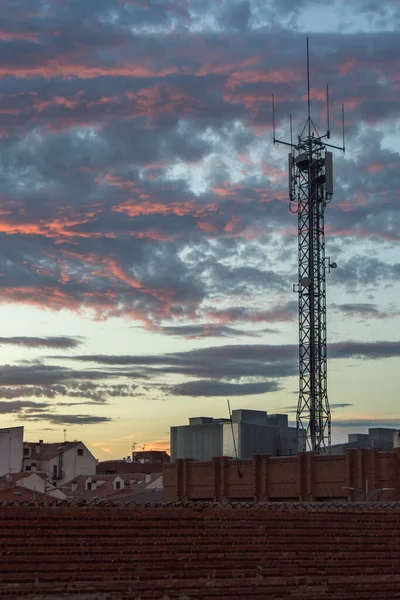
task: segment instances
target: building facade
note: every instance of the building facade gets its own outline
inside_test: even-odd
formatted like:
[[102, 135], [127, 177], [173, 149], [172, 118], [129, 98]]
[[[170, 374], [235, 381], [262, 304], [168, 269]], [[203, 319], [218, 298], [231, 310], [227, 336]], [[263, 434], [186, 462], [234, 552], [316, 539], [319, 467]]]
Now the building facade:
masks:
[[22, 427], [15, 427], [0, 429], [0, 476], [10, 473], [16, 473], [21, 472], [23, 461], [23, 442], [24, 428]]
[[44, 443], [42, 439], [37, 442], [24, 442], [23, 447], [23, 470], [28, 472], [39, 471], [46, 473], [54, 486], [59, 486], [73, 479], [79, 475], [95, 475], [97, 460], [88, 449], [83, 442], [79, 441], [72, 442], [50, 443]]
[[143, 450], [141, 451], [132, 451], [132, 461], [137, 463], [161, 465], [170, 463], [170, 457], [166, 451], [152, 450]]
[[264, 411], [239, 409], [232, 411], [232, 419], [215, 419], [208, 417], [197, 417], [189, 419], [189, 425], [172, 427], [170, 431], [171, 463], [173, 463], [178, 459], [191, 459], [201, 461], [210, 461], [213, 457], [224, 456], [232, 458], [236, 456], [241, 459], [250, 458], [254, 455], [266, 453], [276, 456], [281, 455], [297, 455], [297, 428], [288, 426], [288, 416], [284, 414], [275, 414], [269, 415]]
[[29, 490], [41, 494], [45, 497], [50, 497], [60, 499], [65, 499], [66, 495], [58, 488], [53, 486], [48, 479], [47, 473], [39, 472], [31, 472], [9, 473], [0, 478], [0, 487], [3, 489], [13, 489], [15, 486], [22, 490]]

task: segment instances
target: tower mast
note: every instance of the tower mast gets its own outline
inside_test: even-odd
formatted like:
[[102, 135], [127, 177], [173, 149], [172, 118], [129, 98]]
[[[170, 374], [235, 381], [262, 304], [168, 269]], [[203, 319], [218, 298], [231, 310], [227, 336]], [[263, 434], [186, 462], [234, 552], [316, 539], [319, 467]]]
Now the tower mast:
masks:
[[298, 295], [299, 303], [299, 398], [296, 416], [298, 444], [298, 451], [313, 451], [319, 453], [329, 453], [331, 442], [331, 417], [327, 393], [327, 345], [326, 322], [326, 271], [337, 267], [325, 255], [325, 235], [324, 216], [326, 205], [330, 203], [333, 193], [332, 153], [327, 148], [345, 151], [344, 134], [344, 110], [342, 104], [343, 146], [332, 145], [325, 140], [330, 140], [329, 119], [329, 95], [327, 86], [327, 132], [320, 136], [311, 117], [310, 75], [309, 64], [309, 43], [307, 37], [307, 119], [296, 144], [292, 139], [292, 119], [290, 115], [290, 142], [277, 139], [275, 129], [275, 110], [274, 95], [272, 99], [273, 121], [273, 142], [290, 146], [289, 161], [289, 185], [290, 211], [298, 214], [298, 283], [292, 287]]

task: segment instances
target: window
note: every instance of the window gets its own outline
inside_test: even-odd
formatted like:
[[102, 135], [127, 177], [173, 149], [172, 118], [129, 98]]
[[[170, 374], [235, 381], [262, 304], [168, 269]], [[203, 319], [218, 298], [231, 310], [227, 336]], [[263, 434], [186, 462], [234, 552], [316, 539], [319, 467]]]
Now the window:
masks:
[[53, 465], [53, 478], [56, 479], [57, 479], [58, 472], [57, 465]]
[[91, 490], [92, 488], [92, 482], [87, 482], [87, 490]]
[[120, 481], [116, 481], [115, 484], [115, 489], [117, 489], [117, 490], [121, 488], [121, 483]]
[[25, 457], [29, 457], [30, 453], [30, 451], [29, 447], [27, 448], [23, 448], [23, 456]]
[[79, 456], [83, 456], [83, 450], [82, 448], [78, 448], [77, 451], [77, 455]]
[[26, 466], [26, 471], [31, 471], [31, 466]]

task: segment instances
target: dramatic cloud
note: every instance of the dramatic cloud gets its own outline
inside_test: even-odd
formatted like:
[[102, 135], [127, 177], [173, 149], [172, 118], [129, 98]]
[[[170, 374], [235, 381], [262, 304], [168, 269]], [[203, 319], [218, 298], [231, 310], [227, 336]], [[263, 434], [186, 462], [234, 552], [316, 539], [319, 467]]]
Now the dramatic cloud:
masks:
[[[306, 12], [322, 4], [316, 2], [198, 1], [138, 2], [89, 1], [54, 5], [20, 0], [15, 8], [2, 1], [0, 144], [0, 197], [2, 248], [0, 263], [2, 300], [59, 310], [88, 311], [95, 319], [123, 316], [150, 326], [171, 327], [208, 322], [227, 325], [231, 322], [288, 321], [296, 316], [280, 304], [280, 315], [269, 298], [289, 292], [296, 264], [279, 261], [278, 234], [294, 256], [296, 251], [296, 220], [288, 213], [284, 154], [275, 153], [269, 141], [271, 92], [277, 94], [277, 127], [282, 128], [289, 111], [300, 125], [304, 112], [304, 37], [296, 30]], [[319, 117], [324, 103], [323, 83], [328, 80], [335, 92], [332, 113], [332, 132], [339, 132], [339, 98], [346, 103], [348, 144], [354, 150], [347, 160], [338, 159], [337, 200], [330, 212], [326, 231], [337, 238], [398, 240], [399, 208], [393, 193], [399, 187], [398, 152], [383, 147], [383, 134], [371, 129], [372, 124], [386, 125], [396, 120], [399, 109], [396, 56], [400, 50], [398, 35], [382, 29], [381, 21], [398, 22], [398, 4], [389, 3], [376, 22], [379, 31], [342, 33], [342, 28], [312, 38], [312, 97], [314, 114]], [[352, 286], [398, 279], [398, 266], [379, 258], [368, 266], [350, 257], [337, 276], [337, 282]], [[374, 22], [374, 11], [361, 3], [357, 12]], [[340, 18], [347, 18], [335, 3], [325, 3]], [[217, 336], [241, 333], [220, 329]]]
[[[293, 139], [301, 132], [307, 110], [304, 31], [311, 32], [311, 110], [322, 134], [325, 127], [325, 84], [330, 85], [332, 142], [341, 142], [341, 102], [345, 104], [346, 156], [334, 153], [335, 194], [326, 212], [327, 252], [339, 265], [330, 276], [328, 302], [332, 299], [335, 340], [366, 339], [358, 328], [348, 330], [350, 318], [360, 327], [373, 320], [383, 328], [398, 325], [400, 206], [399, 110], [400, 3], [395, 0], [346, 3], [314, 0], [72, 0], [68, 2], [44, 2], [40, 0], [0, 1], [0, 300], [5, 310], [18, 306], [58, 311], [61, 326], [70, 312], [91, 320], [122, 318], [141, 328], [145, 347], [152, 333], [164, 336], [165, 348], [191, 348], [220, 339], [229, 342], [257, 338], [259, 345], [238, 344], [141, 356], [104, 356], [102, 347], [75, 358], [81, 369], [34, 362], [0, 367], [0, 397], [10, 403], [43, 398], [49, 403], [106, 402], [154, 391], [161, 395], [206, 396], [263, 394], [278, 389], [283, 378], [297, 375], [298, 350], [288, 332], [296, 329], [299, 308], [291, 287], [297, 282], [297, 217], [289, 213], [285, 147], [275, 148], [271, 141], [271, 93], [275, 93], [277, 135], [289, 139], [289, 113], [293, 116]], [[374, 359], [400, 356], [400, 345], [383, 332], [366, 343], [349, 341], [330, 345], [329, 359]], [[0, 337], [0, 344], [13, 346], [13, 353], [27, 349], [76, 350], [82, 338], [62, 335], [27, 337], [18, 329], [19, 337]], [[283, 345], [265, 345], [276, 332]]]

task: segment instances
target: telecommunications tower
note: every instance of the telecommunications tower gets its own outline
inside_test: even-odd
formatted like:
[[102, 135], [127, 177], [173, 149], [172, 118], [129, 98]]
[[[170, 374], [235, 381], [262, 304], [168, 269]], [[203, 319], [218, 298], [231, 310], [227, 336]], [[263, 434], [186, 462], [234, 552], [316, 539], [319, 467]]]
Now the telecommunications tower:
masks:
[[308, 115], [301, 133], [296, 142], [293, 141], [292, 128], [292, 118], [290, 114], [290, 142], [276, 139], [274, 95], [272, 99], [273, 127], [273, 142], [288, 145], [291, 149], [289, 156], [289, 183], [290, 211], [298, 214], [298, 283], [292, 287], [298, 293], [299, 303], [299, 397], [296, 418], [299, 451], [313, 451], [319, 453], [329, 453], [331, 442], [331, 418], [327, 392], [327, 347], [326, 324], [326, 271], [338, 266], [325, 257], [324, 211], [333, 194], [332, 153], [327, 148], [345, 151], [344, 126], [344, 108], [342, 104], [342, 146], [333, 145], [325, 141], [330, 139], [328, 85], [326, 90], [327, 131], [324, 135], [320, 135], [311, 117], [310, 101], [309, 45], [307, 37], [307, 91]]

